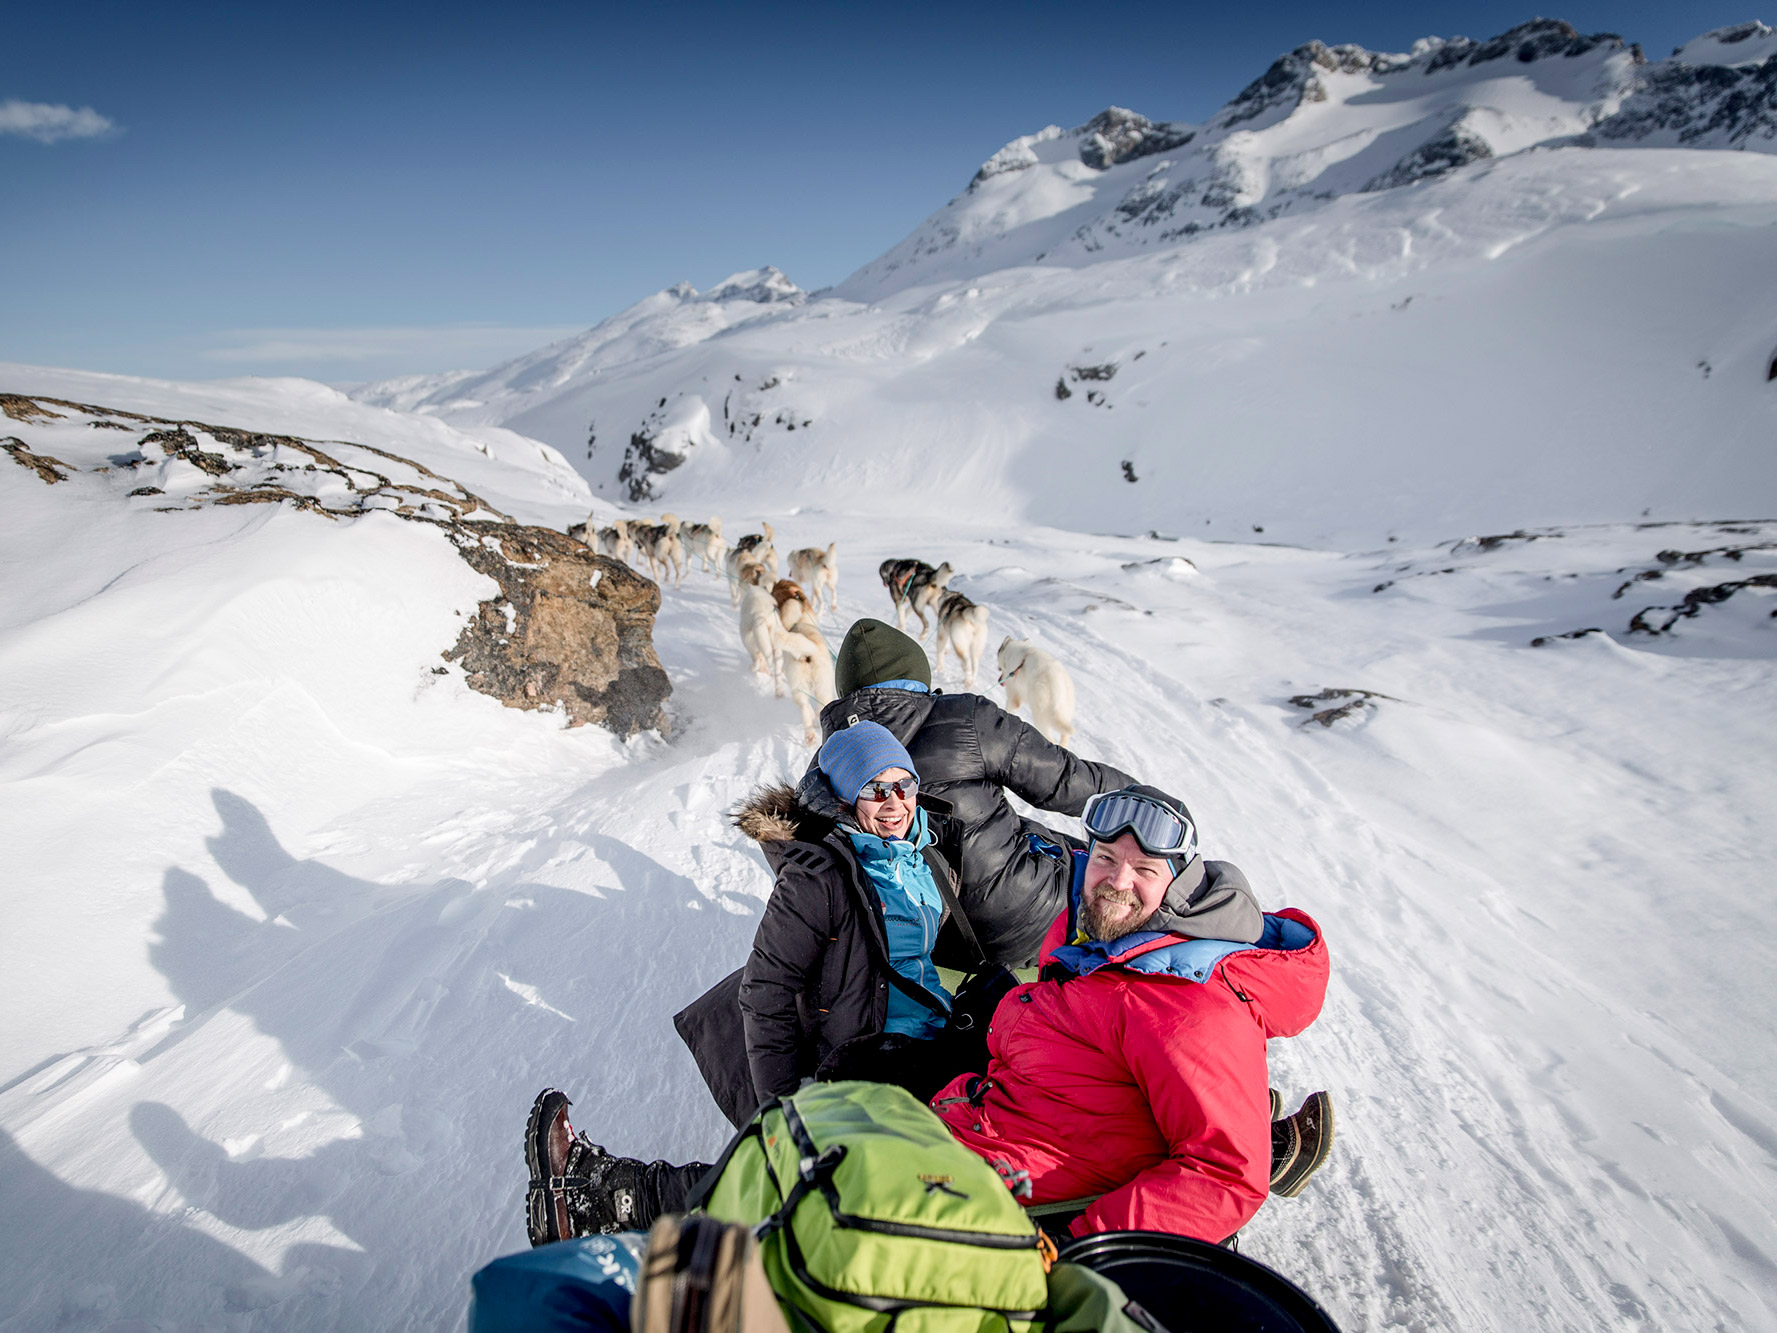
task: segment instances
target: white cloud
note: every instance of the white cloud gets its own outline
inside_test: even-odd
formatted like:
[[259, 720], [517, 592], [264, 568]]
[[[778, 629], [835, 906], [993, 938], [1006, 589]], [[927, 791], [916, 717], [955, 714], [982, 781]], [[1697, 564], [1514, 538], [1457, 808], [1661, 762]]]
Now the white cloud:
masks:
[[89, 107], [73, 108], [65, 105], [36, 103], [10, 99], [0, 103], [0, 135], [11, 134], [35, 139], [46, 144], [69, 138], [88, 138], [110, 133], [116, 128], [113, 122]]

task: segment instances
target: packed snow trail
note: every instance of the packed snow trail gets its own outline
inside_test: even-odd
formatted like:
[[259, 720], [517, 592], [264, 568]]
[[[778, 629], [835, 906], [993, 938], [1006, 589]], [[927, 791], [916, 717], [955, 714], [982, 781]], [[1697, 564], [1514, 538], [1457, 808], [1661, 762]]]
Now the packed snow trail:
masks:
[[[889, 543], [835, 514], [774, 517], [781, 548], [840, 538], [841, 612], [825, 619], [832, 640], [857, 614], [889, 615], [874, 565], [892, 553], [951, 560], [959, 589], [992, 608], [990, 636], [1031, 635], [1067, 663], [1080, 688], [1078, 748], [1186, 795], [1210, 852], [1243, 865], [1267, 906], [1300, 905], [1323, 923], [1335, 961], [1327, 1012], [1302, 1038], [1273, 1045], [1273, 1081], [1291, 1099], [1328, 1086], [1341, 1116], [1333, 1160], [1299, 1200], [1268, 1203], [1242, 1243], [1322, 1299], [1347, 1328], [1758, 1327], [1772, 1318], [1773, 1069], [1761, 1032], [1772, 984], [1771, 903], [1756, 892], [1749, 831], [1772, 817], [1769, 621], [1736, 623], [1734, 640], [1764, 657], [1620, 647], [1596, 637], [1531, 651], [1528, 626], [1607, 597], [1618, 566], [1671, 540], [1618, 528], [1461, 559], [1439, 551], [1344, 557], [1301, 550], [910, 523]], [[724, 814], [756, 782], [798, 772], [806, 761], [793, 706], [746, 672], [725, 584], [700, 574], [666, 595], [655, 638], [675, 685], [676, 735], [622, 745], [465, 694], [453, 703], [506, 739], [292, 833], [275, 794], [302, 781], [263, 772], [266, 749], [300, 755], [305, 734], [276, 717], [207, 764], [240, 776], [173, 821], [204, 829], [202, 841], [117, 893], [158, 899], [149, 954], [167, 994], [139, 1024], [5, 1075], [0, 1223], [23, 1243], [0, 1288], [0, 1327], [100, 1326], [130, 1317], [245, 1329], [453, 1326], [474, 1267], [523, 1243], [518, 1135], [530, 1097], [547, 1082], [569, 1090], [578, 1126], [625, 1154], [711, 1155], [725, 1130], [670, 1026], [670, 1014], [743, 959], [769, 876]], [[1327, 729], [1286, 700], [1331, 685], [1392, 696]], [[1418, 561], [1459, 571], [1372, 594], [1381, 571]]]

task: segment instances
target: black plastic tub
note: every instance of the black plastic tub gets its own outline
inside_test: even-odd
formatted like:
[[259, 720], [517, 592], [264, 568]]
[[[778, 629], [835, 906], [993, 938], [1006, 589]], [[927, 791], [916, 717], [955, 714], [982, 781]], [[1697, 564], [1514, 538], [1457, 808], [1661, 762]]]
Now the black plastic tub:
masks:
[[1072, 1242], [1061, 1250], [1060, 1259], [1087, 1267], [1112, 1279], [1171, 1333], [1340, 1333], [1336, 1324], [1314, 1300], [1280, 1274], [1227, 1248], [1164, 1233], [1126, 1231], [1095, 1234]]

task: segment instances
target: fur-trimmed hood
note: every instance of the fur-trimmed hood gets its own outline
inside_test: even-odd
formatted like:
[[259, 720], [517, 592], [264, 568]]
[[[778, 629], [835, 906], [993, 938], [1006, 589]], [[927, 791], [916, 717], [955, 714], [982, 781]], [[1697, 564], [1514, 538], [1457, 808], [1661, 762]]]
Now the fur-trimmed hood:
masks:
[[819, 817], [798, 801], [796, 788], [780, 781], [755, 789], [732, 813], [732, 822], [735, 828], [756, 842], [764, 844], [804, 839], [812, 832], [811, 823], [822, 825], [817, 837], [831, 827], [832, 820]]

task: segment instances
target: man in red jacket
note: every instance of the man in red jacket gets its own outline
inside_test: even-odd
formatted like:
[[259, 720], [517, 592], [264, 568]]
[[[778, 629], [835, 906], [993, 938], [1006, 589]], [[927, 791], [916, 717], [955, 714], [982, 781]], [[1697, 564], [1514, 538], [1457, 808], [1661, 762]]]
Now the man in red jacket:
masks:
[[1197, 856], [1195, 827], [1183, 805], [1153, 788], [1132, 787], [1093, 798], [1083, 815], [1093, 842], [1076, 858], [1069, 905], [1051, 927], [1042, 949], [1042, 980], [1015, 988], [998, 1006], [990, 1031], [991, 1062], [986, 1076], [959, 1077], [931, 1102], [957, 1139], [989, 1161], [1029, 1206], [1078, 1203], [1072, 1235], [1127, 1229], [1165, 1231], [1219, 1243], [1239, 1230], [1266, 1199], [1272, 1176], [1272, 1111], [1266, 1060], [1267, 1038], [1299, 1034], [1320, 1011], [1329, 972], [1325, 946], [1315, 922], [1295, 909], [1264, 914], [1237, 868]]

